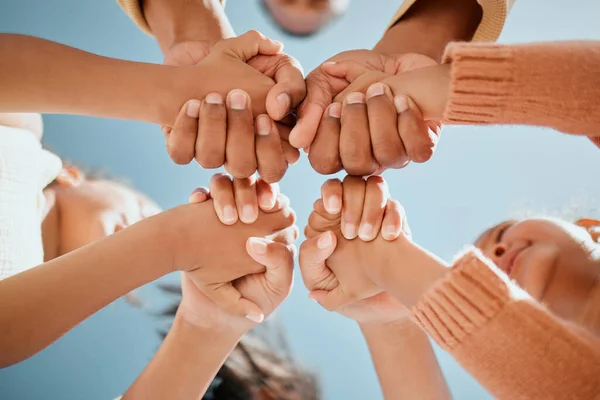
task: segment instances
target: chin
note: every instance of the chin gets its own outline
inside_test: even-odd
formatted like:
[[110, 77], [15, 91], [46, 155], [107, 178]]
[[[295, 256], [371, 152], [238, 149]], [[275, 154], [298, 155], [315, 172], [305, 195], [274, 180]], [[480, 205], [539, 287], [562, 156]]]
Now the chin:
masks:
[[550, 248], [533, 246], [523, 251], [518, 262], [514, 268], [513, 278], [519, 285], [523, 289], [536, 300], [542, 299], [553, 277], [558, 258], [558, 254]]

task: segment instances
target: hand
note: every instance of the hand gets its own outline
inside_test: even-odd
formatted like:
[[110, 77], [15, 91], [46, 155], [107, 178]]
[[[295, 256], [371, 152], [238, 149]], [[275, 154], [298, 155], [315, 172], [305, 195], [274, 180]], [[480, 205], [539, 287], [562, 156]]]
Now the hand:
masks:
[[[226, 176], [218, 175], [212, 180], [210, 197], [214, 198], [201, 204], [181, 206], [159, 215], [165, 227], [166, 237], [170, 238], [170, 247], [174, 269], [187, 272], [197, 287], [209, 298], [229, 313], [242, 317], [246, 316], [254, 321], [262, 320], [263, 310], [250, 300], [243, 298], [233, 282], [247, 275], [265, 273], [265, 267], [252, 259], [247, 253], [246, 248], [250, 238], [258, 238], [290, 245], [297, 239], [298, 231], [294, 225], [295, 215], [288, 204], [288, 199], [278, 193], [269, 211], [260, 211], [253, 224], [233, 223], [233, 228], [223, 224], [214, 211], [215, 204], [228, 204], [226, 199], [241, 198], [256, 202], [256, 184], [250, 180], [233, 184]], [[223, 213], [220, 218], [226, 220], [227, 214]], [[234, 186], [237, 191], [233, 194]]]
[[[307, 76], [307, 96], [299, 110], [299, 121], [290, 136], [290, 143], [299, 148], [306, 148], [310, 146], [309, 157], [311, 164], [316, 171], [323, 174], [335, 173], [344, 168], [348, 173], [358, 175], [367, 175], [379, 172], [386, 168], [401, 168], [410, 161], [403, 141], [421, 133], [408, 130], [399, 138], [395, 112], [392, 102], [372, 93], [367, 102], [371, 117], [368, 122], [364, 95], [351, 97], [344, 107], [353, 112], [343, 117], [342, 105], [331, 101], [342, 92], [350, 93], [358, 90], [358, 84], [352, 85], [344, 77], [340, 78], [327, 73], [326, 62]], [[436, 64], [434, 60], [426, 56], [417, 54], [405, 54], [390, 56], [369, 50], [356, 50], [341, 53], [327, 61], [330, 62], [352, 61], [374, 72], [380, 78], [402, 72]], [[346, 123], [340, 124], [342, 117]]]
[[[271, 183], [279, 181], [285, 173], [289, 164], [294, 164], [299, 158], [299, 152], [288, 143], [290, 127], [281, 122], [274, 123], [270, 115], [262, 114], [256, 118], [256, 136], [251, 111], [250, 97], [245, 91], [235, 90], [228, 93], [226, 103], [220, 93], [209, 93], [202, 102], [194, 99], [187, 102], [180, 111], [173, 130], [169, 127], [163, 127], [167, 141], [167, 149], [172, 159], [179, 164], [187, 164], [194, 158], [204, 168], [218, 168], [224, 164], [227, 171], [234, 176], [240, 178], [248, 177], [258, 170], [260, 177]], [[248, 64], [267, 76], [277, 77], [280, 88], [273, 88], [271, 96], [276, 100], [283, 99], [283, 107], [278, 109], [274, 105], [275, 112], [285, 116], [289, 111], [290, 107], [295, 106], [287, 92], [303, 97], [304, 93], [302, 76], [299, 64], [285, 55], [269, 56], [258, 55], [249, 60]], [[207, 42], [183, 42], [173, 47], [166, 53], [165, 64], [196, 65], [210, 53], [211, 44]], [[226, 140], [231, 136], [232, 140]]]
[[[251, 300], [260, 307], [266, 318], [286, 298], [291, 290], [293, 278], [293, 255], [295, 248], [292, 244], [286, 247], [284, 244], [251, 237], [248, 242], [247, 250], [250, 256], [257, 262], [264, 265], [266, 269], [264, 273], [249, 275], [237, 280], [233, 285], [243, 297]], [[252, 321], [229, 313], [207, 297], [196, 287], [188, 276], [183, 273], [181, 286], [183, 297], [178, 310], [180, 317], [197, 326], [218, 331], [229, 330], [243, 334], [255, 325], [256, 321]], [[272, 209], [276, 200], [277, 188], [273, 185], [269, 185], [259, 180], [256, 184], [256, 196], [238, 197], [235, 202], [239, 208], [253, 207], [258, 213], [258, 207], [264, 210]], [[210, 190], [202, 187], [195, 189], [188, 201], [195, 204], [203, 203], [211, 198]], [[259, 255], [254, 249], [261, 242], [266, 244], [267, 253]], [[216, 215], [222, 215], [221, 206], [214, 202]], [[223, 180], [221, 175], [217, 179]]]
[[[305, 231], [307, 239], [300, 248], [300, 267], [305, 284], [311, 292], [311, 297], [328, 310], [336, 310], [356, 320], [379, 319], [404, 316], [405, 312], [397, 303], [372, 282], [366, 271], [367, 268], [384, 268], [389, 262], [389, 249], [404, 229], [404, 235], [409, 235], [407, 225], [402, 217], [403, 213], [397, 202], [388, 199], [387, 188], [381, 177], [371, 177], [366, 181], [357, 177], [346, 177], [343, 184], [338, 180], [330, 180], [322, 188], [323, 198], [316, 202]], [[376, 306], [378, 313], [371, 315], [367, 311]], [[355, 240], [358, 231], [361, 240]], [[326, 210], [333, 209], [333, 214]]]

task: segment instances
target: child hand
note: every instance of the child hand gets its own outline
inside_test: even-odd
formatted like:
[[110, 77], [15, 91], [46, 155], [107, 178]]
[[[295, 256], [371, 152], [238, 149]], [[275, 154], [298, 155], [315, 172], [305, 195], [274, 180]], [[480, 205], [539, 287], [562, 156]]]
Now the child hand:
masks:
[[[409, 161], [424, 162], [430, 158], [439, 139], [440, 122], [447, 99], [449, 88], [449, 69], [446, 65], [440, 66], [426, 56], [406, 53], [399, 62], [398, 67], [394, 73], [387, 73], [367, 67], [353, 61], [343, 61], [323, 64], [322, 68], [327, 74], [349, 82], [349, 86], [335, 97], [332, 104], [328, 110], [337, 110], [336, 119], [328, 115], [324, 116], [309, 155], [312, 165], [317, 164], [328, 154], [346, 154], [346, 162], [342, 156], [341, 163], [350, 174], [365, 175], [388, 168], [401, 168], [407, 165]], [[361, 160], [371, 159], [371, 150], [376, 162], [374, 167], [366, 170]], [[357, 145], [347, 141], [347, 137], [359, 138], [363, 145]], [[329, 138], [333, 137], [339, 138], [339, 144]], [[416, 103], [410, 99], [414, 95]]]
[[[272, 183], [281, 180], [287, 170], [289, 164], [295, 163], [299, 157], [299, 151], [288, 143], [290, 128], [282, 123], [275, 123], [268, 114], [262, 114], [253, 119], [250, 96], [243, 90], [235, 89], [227, 94], [226, 100], [218, 93], [211, 93], [201, 102], [197, 100], [189, 100], [181, 110], [173, 127], [167, 135], [167, 148], [173, 159], [187, 164], [193, 157], [204, 168], [218, 168], [224, 165], [226, 170], [235, 178], [246, 178], [257, 172], [267, 182]], [[241, 99], [248, 105], [243, 109], [233, 108]]]
[[[302, 245], [300, 251], [300, 267], [305, 284], [311, 292], [311, 297], [328, 310], [335, 310], [359, 300], [371, 298], [374, 303], [392, 304], [391, 300], [381, 295], [383, 291], [368, 276], [366, 269], [375, 267], [379, 264], [387, 264], [391, 242], [400, 236], [403, 229], [407, 232], [407, 226], [402, 217], [403, 213], [398, 203], [388, 198], [387, 187], [381, 177], [370, 177], [365, 182], [362, 178], [347, 176], [342, 184], [339, 180], [330, 180], [322, 188], [323, 198], [316, 202], [305, 231], [307, 239]], [[350, 315], [360, 318], [363, 313], [354, 314], [350, 308]], [[319, 257], [328, 259], [325, 263], [318, 262]], [[358, 234], [361, 240], [355, 240]]]
[[[250, 181], [234, 184], [227, 176], [219, 175], [212, 180], [210, 199], [201, 204], [192, 204], [175, 208], [162, 214], [169, 222], [165, 224], [169, 229], [174, 269], [186, 271], [200, 291], [230, 314], [248, 318], [254, 321], [263, 320], [263, 311], [252, 301], [242, 297], [234, 282], [247, 275], [265, 273], [265, 267], [252, 259], [245, 250], [250, 244], [259, 249], [265, 248], [258, 239], [248, 240], [252, 238], [259, 238], [289, 245], [297, 239], [299, 229], [294, 225], [295, 215], [286, 197], [274, 191], [270, 194], [272, 207], [267, 210], [261, 209], [252, 224], [247, 224], [232, 222], [235, 228], [223, 224], [214, 210], [219, 210], [222, 204], [230, 204], [236, 196], [249, 203], [256, 201], [256, 182]], [[221, 219], [226, 220], [225, 212], [221, 212]], [[195, 197], [209, 196], [200, 192]], [[234, 187], [240, 188], [234, 196]], [[265, 189], [260, 194], [269, 191]]]

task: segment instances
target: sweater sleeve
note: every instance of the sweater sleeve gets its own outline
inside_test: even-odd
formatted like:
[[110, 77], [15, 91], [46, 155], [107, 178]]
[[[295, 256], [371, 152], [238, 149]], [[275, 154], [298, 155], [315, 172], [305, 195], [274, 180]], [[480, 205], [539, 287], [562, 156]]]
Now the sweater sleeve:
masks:
[[427, 292], [413, 310], [413, 315], [417, 322], [441, 347], [447, 351], [477, 380], [498, 399], [596, 399], [600, 392], [600, 339], [590, 333], [555, 316], [534, 301], [524, 292], [510, 281], [503, 272], [473, 249], [457, 261], [450, 273]]
[[60, 159], [54, 155], [42, 149], [39, 141], [28, 131], [20, 129], [0, 126], [0, 279], [16, 274], [43, 262], [43, 250], [41, 234], [42, 213], [45, 205], [42, 189], [56, 177], [61, 167]]
[[454, 43], [447, 46], [444, 62], [451, 62], [451, 86], [448, 103], [444, 113], [444, 122], [451, 124], [514, 124], [546, 126], [568, 133], [582, 134], [590, 136], [600, 136], [600, 41], [573, 41], [510, 45]]
[[[495, 42], [501, 34], [503, 28], [508, 14], [513, 5], [516, 0], [477, 0], [482, 8], [482, 19], [473, 37], [473, 41], [491, 42]], [[404, 1], [394, 16], [388, 28], [388, 29], [397, 23], [404, 15], [412, 5], [419, 0], [404, 0]]]

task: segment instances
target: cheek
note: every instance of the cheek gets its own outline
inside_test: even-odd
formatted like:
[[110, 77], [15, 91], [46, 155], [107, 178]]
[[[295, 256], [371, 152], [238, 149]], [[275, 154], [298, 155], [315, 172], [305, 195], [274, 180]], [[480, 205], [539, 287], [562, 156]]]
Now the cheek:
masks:
[[75, 212], [63, 216], [61, 223], [61, 241], [60, 245], [61, 253], [65, 254], [98, 240], [113, 232], [107, 232], [107, 226], [100, 218], [96, 218], [93, 213], [80, 213], [78, 216]]
[[518, 260], [514, 277], [517, 283], [535, 299], [540, 300], [544, 294], [553, 275], [560, 253], [557, 246], [547, 245], [535, 245], [523, 252]]

